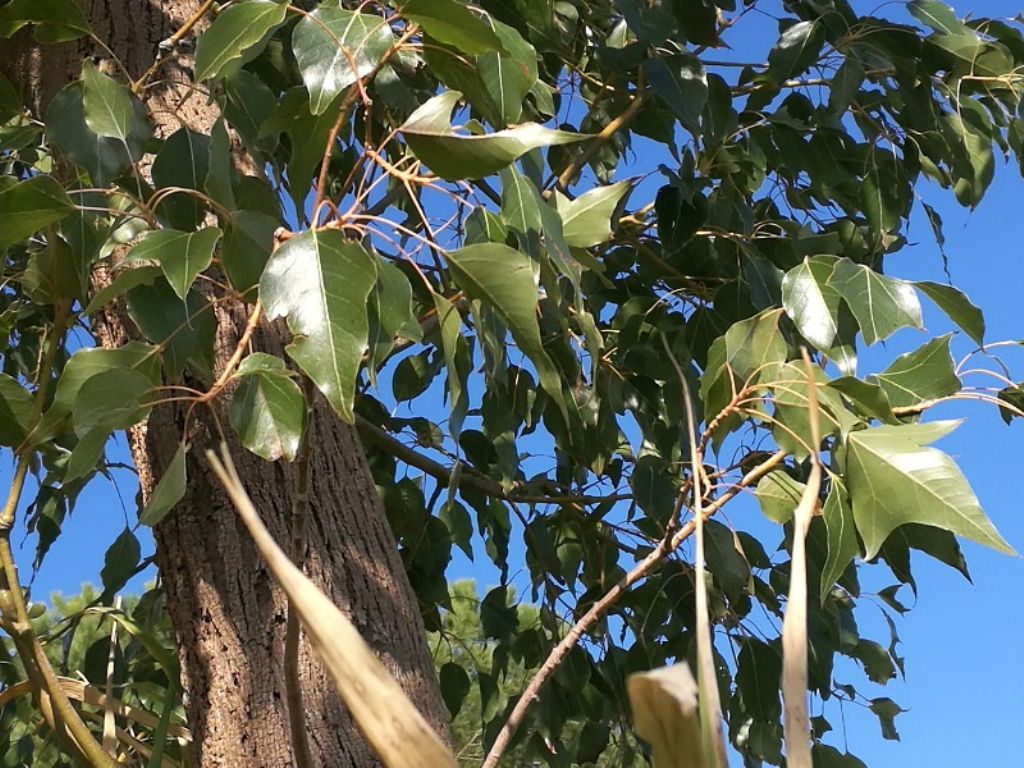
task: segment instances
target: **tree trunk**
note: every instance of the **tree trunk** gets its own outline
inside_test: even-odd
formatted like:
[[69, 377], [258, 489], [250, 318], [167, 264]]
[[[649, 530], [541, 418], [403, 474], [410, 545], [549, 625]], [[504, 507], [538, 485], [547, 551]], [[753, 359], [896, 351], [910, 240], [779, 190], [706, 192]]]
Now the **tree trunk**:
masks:
[[[227, 433], [227, 409], [221, 403], [212, 409], [194, 408], [186, 437], [190, 442], [187, 496], [156, 529], [157, 559], [179, 648], [188, 717], [198, 766], [289, 766], [293, 765], [286, 706], [283, 655], [287, 605], [202, 455]], [[311, 423], [312, 450], [305, 572], [346, 612], [426, 717], [443, 734], [447, 720], [427, 646], [422, 620], [357, 436], [321, 403]], [[159, 46], [197, 10], [195, 0], [159, 3], [142, 0], [86, 0], [82, 4], [95, 32], [136, 78], [153, 63]], [[311, 750], [315, 765], [362, 766], [376, 763], [306, 641], [300, 648], [300, 674]], [[29, 83], [26, 99], [40, 116], [51, 95], [79, 75], [84, 56], [109, 56], [87, 42], [40, 49], [21, 34], [3, 64], [15, 81]], [[153, 81], [163, 83], [145, 95], [162, 137], [183, 125], [206, 132], [218, 115], [204, 93], [190, 88], [187, 56], [170, 56]], [[288, 549], [294, 467], [261, 461], [232, 441], [231, 450], [243, 482], [272, 534]], [[183, 436], [185, 411], [173, 405], [156, 408], [146, 425], [131, 431], [130, 442], [144, 499], [148, 497]], [[221, 367], [233, 350], [246, 317], [244, 308], [218, 307], [217, 361]], [[102, 344], [115, 347], [136, 334], [129, 319], [112, 311], [96, 327]], [[279, 325], [258, 332], [258, 349], [279, 353], [284, 343]]]

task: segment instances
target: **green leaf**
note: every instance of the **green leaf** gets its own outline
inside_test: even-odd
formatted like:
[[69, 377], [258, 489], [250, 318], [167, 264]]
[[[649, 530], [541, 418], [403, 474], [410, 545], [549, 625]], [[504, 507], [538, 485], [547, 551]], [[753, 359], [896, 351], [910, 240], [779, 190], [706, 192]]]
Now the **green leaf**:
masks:
[[295, 338], [287, 347], [288, 353], [314, 382], [339, 416], [350, 423], [354, 420], [353, 404], [357, 375], [368, 346], [367, 302], [376, 279], [375, 261], [358, 242], [348, 240], [338, 230], [316, 231], [310, 230], [290, 239], [278, 248], [268, 263], [260, 282], [260, 293], [268, 319], [287, 317], [289, 328]]
[[433, 297], [438, 320], [442, 350], [446, 365], [450, 412], [449, 423], [449, 432], [455, 440], [459, 439], [461, 428], [469, 406], [467, 381], [472, 363], [468, 344], [461, 331], [462, 319], [457, 308], [442, 295], [434, 293]]
[[785, 29], [777, 42], [768, 55], [769, 68], [768, 73], [775, 81], [780, 83], [789, 78], [795, 77], [808, 69], [818, 59], [825, 37], [824, 25], [815, 20], [798, 22]]
[[892, 659], [888, 651], [881, 645], [873, 641], [860, 639], [849, 655], [862, 663], [866, 674], [872, 682], [883, 685], [896, 676], [896, 670]]
[[898, 714], [906, 712], [890, 698], [881, 697], [872, 699], [869, 706], [872, 712], [878, 717], [881, 728], [883, 738], [887, 740], [895, 740], [899, 742], [900, 738], [895, 726], [895, 718]]
[[947, 335], [929, 341], [918, 349], [900, 356], [884, 372], [870, 377], [885, 391], [892, 407], [905, 407], [917, 405], [953, 394], [960, 390], [961, 383], [955, 372], [954, 365], [949, 348], [951, 337]]
[[970, 301], [964, 293], [951, 286], [928, 281], [921, 281], [914, 284], [920, 289], [955, 323], [973, 340], [981, 346], [984, 346], [985, 320], [982, 311]]
[[79, 438], [72, 451], [66, 466], [63, 482], [68, 483], [86, 476], [95, 469], [103, 457], [106, 444], [111, 437], [111, 431], [103, 427], [97, 427]]
[[162, 274], [162, 270], [155, 266], [140, 266], [118, 272], [115, 278], [105, 287], [94, 295], [84, 310], [84, 314], [91, 315], [103, 308], [110, 302], [126, 293], [138, 285], [150, 285]]
[[780, 648], [776, 645], [769, 645], [750, 636], [742, 641], [737, 661], [736, 682], [737, 692], [742, 696], [745, 712], [754, 718], [766, 722], [776, 721], [780, 717], [782, 708], [779, 685], [782, 673], [782, 656]]
[[118, 369], [129, 369], [138, 370], [145, 374], [153, 386], [159, 385], [159, 351], [156, 347], [134, 341], [114, 349], [91, 348], [79, 350], [70, 358], [57, 382], [54, 398], [47, 413], [56, 412], [70, 414], [81, 388], [93, 377], [107, 371]]
[[153, 490], [144, 508], [139, 517], [139, 524], [154, 527], [160, 523], [173, 508], [185, 495], [187, 482], [186, 459], [188, 448], [187, 444], [181, 443], [178, 447], [163, 475]]
[[17, 380], [6, 374], [0, 373], [0, 445], [13, 448], [19, 446], [28, 434], [31, 424], [34, 407], [33, 395], [20, 385]]
[[175, 293], [184, 300], [197, 276], [208, 268], [212, 260], [214, 249], [222, 233], [218, 227], [208, 227], [195, 232], [184, 232], [172, 229], [162, 229], [149, 232], [144, 238], [128, 252], [124, 259], [133, 261], [148, 260], [157, 261]]
[[300, 445], [307, 418], [307, 405], [301, 389], [288, 372], [283, 361], [265, 353], [254, 353], [246, 358], [236, 374], [242, 380], [233, 395], [229, 418], [243, 446], [255, 454], [270, 462], [283, 457], [290, 462], [294, 460]]
[[149, 341], [162, 345], [162, 356], [167, 377], [174, 379], [188, 366], [203, 381], [212, 381], [214, 345], [216, 322], [210, 302], [195, 290], [189, 291], [183, 302], [165, 279], [157, 279], [150, 285], [139, 285], [128, 292], [126, 299], [129, 314]]
[[838, 479], [833, 479], [822, 512], [827, 534], [827, 558], [821, 573], [820, 592], [823, 603], [835, 584], [843, 574], [855, 556], [859, 555], [860, 549], [855, 530], [855, 523], [845, 489]]
[[842, 394], [848, 401], [852, 403], [855, 409], [868, 418], [874, 418], [886, 423], [896, 424], [900, 423], [893, 413], [887, 392], [878, 384], [864, 381], [851, 376], [846, 376], [831, 381], [828, 386]]
[[310, 15], [302, 17], [292, 33], [292, 47], [303, 82], [309, 92], [311, 113], [321, 115], [340, 93], [358, 80], [373, 72], [382, 61], [394, 43], [394, 36], [386, 19], [376, 15], [350, 11], [324, 2]]
[[514, 340], [537, 370], [542, 388], [559, 404], [566, 419], [560, 376], [542, 343], [537, 316], [538, 290], [533, 264], [528, 256], [503, 244], [488, 243], [467, 246], [448, 254], [449, 265], [456, 280], [470, 298], [484, 302], [495, 309], [507, 324]]
[[71, 0], [12, 0], [0, 8], [0, 38], [8, 38], [27, 25], [35, 25], [34, 36], [37, 41], [44, 44], [54, 44], [70, 41], [88, 35], [91, 30], [85, 14], [79, 4]]
[[609, 185], [597, 187], [586, 192], [574, 200], [570, 200], [560, 193], [555, 194], [555, 206], [562, 220], [564, 239], [569, 246], [585, 248], [597, 245], [609, 239], [612, 233], [611, 218], [619, 203], [631, 187], [630, 182], [625, 181]]
[[232, 287], [237, 291], [246, 295], [248, 301], [256, 298], [253, 290], [258, 284], [273, 248], [273, 236], [280, 222], [262, 212], [243, 210], [233, 212], [231, 216], [225, 223], [225, 233], [221, 249], [220, 260]]
[[408, 0], [400, 8], [401, 15], [420, 26], [435, 40], [453, 46], [467, 55], [474, 56], [490, 51], [502, 49], [501, 41], [492, 29], [465, 6], [455, 0]]
[[141, 421], [148, 412], [153, 390], [152, 381], [142, 372], [129, 368], [114, 368], [91, 377], [79, 388], [72, 410], [75, 432], [80, 438], [98, 428], [105, 429], [108, 434], [116, 430], [125, 429]]
[[687, 52], [678, 55], [653, 57], [645, 60], [644, 67], [654, 92], [668, 107], [688, 130], [695, 135], [700, 135], [700, 120], [708, 98], [708, 88], [707, 75], [703, 65], [697, 57]]
[[1008, 554], [1015, 554], [985, 516], [965, 478], [950, 457], [936, 449], [925, 447], [954, 430], [959, 422], [939, 422], [876, 427], [850, 434], [847, 441], [846, 472], [854, 517], [866, 549], [865, 560], [873, 558], [890, 533], [904, 523], [918, 523], [938, 527]]
[[447, 91], [430, 99], [412, 114], [400, 130], [414, 153], [436, 173], [447, 180], [474, 179], [484, 178], [507, 166], [524, 154], [539, 147], [578, 142], [589, 137], [585, 135], [549, 129], [535, 123], [524, 123], [508, 129], [489, 134], [475, 135], [456, 133], [450, 121], [451, 112], [462, 95], [460, 91]]
[[234, 210], [237, 206], [233, 187], [234, 171], [230, 139], [223, 119], [219, 119], [212, 128], [210, 136], [208, 170], [203, 187], [208, 195], [227, 210]]
[[802, 263], [785, 274], [782, 281], [782, 300], [787, 315], [792, 319], [801, 335], [817, 348], [827, 350], [832, 346], [838, 332], [838, 316], [841, 296], [831, 282], [838, 260], [831, 256], [806, 257]]
[[848, 56], [834, 75], [828, 97], [828, 110], [838, 116], [846, 112], [856, 97], [865, 78], [865, 71], [864, 66], [856, 57]]
[[141, 548], [138, 540], [132, 531], [126, 527], [107, 550], [104, 557], [104, 565], [101, 571], [101, 576], [103, 587], [103, 598], [109, 599], [124, 587], [129, 578], [133, 575], [139, 563], [141, 552]]
[[911, 15], [938, 33], [954, 34], [962, 32], [966, 29], [951, 8], [938, 0], [911, 0], [907, 7]]
[[237, 68], [234, 64], [262, 42], [270, 32], [283, 23], [289, 3], [266, 0], [248, 0], [229, 7], [219, 13], [197, 42], [195, 55], [194, 76], [196, 82], [230, 73]]
[[480, 81], [494, 107], [494, 114], [487, 117], [497, 128], [518, 122], [521, 116], [525, 97], [538, 81], [538, 53], [513, 27], [492, 19], [494, 30], [505, 51], [493, 50], [482, 53], [477, 59], [475, 69]]
[[847, 303], [858, 323], [865, 342], [870, 345], [887, 338], [898, 329], [905, 327], [922, 328], [921, 305], [912, 284], [885, 276], [864, 265], [858, 265], [848, 259], [840, 259], [837, 263], [831, 281]]
[[751, 577], [751, 569], [734, 532], [730, 528], [715, 520], [707, 520], [705, 525], [706, 547], [706, 564], [714, 579], [715, 586], [719, 589], [732, 601], [736, 601], [747, 592]]
[[464, 701], [471, 688], [471, 682], [468, 674], [459, 664], [452, 662], [447, 662], [439, 669], [439, 678], [442, 697], [453, 719], [460, 711]]
[[414, 341], [421, 341], [423, 333], [412, 307], [412, 288], [406, 275], [393, 263], [378, 264], [377, 280], [370, 298], [369, 311], [369, 374], [374, 378], [377, 366], [386, 359], [394, 347], [394, 339], [399, 336]]
[[129, 89], [96, 69], [87, 61], [82, 71], [84, 118], [87, 126], [96, 136], [114, 138], [126, 143], [130, 137], [142, 142], [147, 141], [151, 133], [146, 111]]
[[22, 241], [48, 225], [62, 219], [74, 210], [74, 205], [59, 183], [51, 176], [39, 175], [12, 185], [0, 191], [0, 217], [3, 221], [3, 225], [0, 229], [0, 252], [15, 243]]
[[804, 483], [797, 481], [787, 472], [783, 470], [774, 470], [759, 481], [755, 490], [755, 495], [765, 516], [770, 520], [779, 524], [784, 524], [790, 520], [806, 487]]
[[700, 396], [705, 405], [705, 417], [709, 420], [714, 418], [729, 404], [734, 392], [740, 391], [747, 382], [752, 386], [762, 379], [772, 363], [785, 362], [788, 346], [777, 326], [783, 311], [775, 309], [766, 311], [732, 325], [725, 334], [714, 341], [709, 352], [707, 365], [700, 384]]
[[[152, 168], [153, 185], [159, 189], [171, 187], [200, 191], [204, 188], [209, 171], [209, 157], [210, 137], [182, 128], [168, 138], [154, 160]], [[174, 229], [192, 230], [201, 224], [206, 215], [206, 205], [201, 199], [186, 192], [177, 191], [168, 195], [158, 206], [158, 211]], [[260, 2], [263, 0], [246, 0], [246, 2]]]
[[137, 98], [132, 101], [135, 114], [132, 122], [133, 128], [126, 139], [98, 136], [90, 130], [86, 121], [83, 83], [79, 81], [70, 84], [54, 96], [46, 110], [46, 125], [49, 138], [61, 151], [66, 158], [88, 172], [95, 186], [106, 187], [142, 157], [149, 134], [148, 116], [145, 108]]

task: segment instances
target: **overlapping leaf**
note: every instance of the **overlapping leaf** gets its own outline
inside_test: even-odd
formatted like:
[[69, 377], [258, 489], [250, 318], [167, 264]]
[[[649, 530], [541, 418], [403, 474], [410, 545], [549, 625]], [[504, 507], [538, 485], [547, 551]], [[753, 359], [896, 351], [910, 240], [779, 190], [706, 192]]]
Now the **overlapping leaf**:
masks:
[[354, 420], [353, 405], [357, 375], [368, 344], [367, 302], [376, 278], [375, 261], [358, 242], [349, 241], [337, 230], [319, 231], [309, 230], [289, 240], [276, 251], [268, 263], [260, 282], [260, 294], [268, 318], [287, 317], [289, 328], [295, 337], [286, 350], [317, 386], [339, 416], [350, 422]]
[[174, 292], [184, 301], [198, 274], [206, 270], [212, 261], [214, 249], [222, 234], [218, 227], [208, 227], [194, 232], [184, 232], [172, 229], [155, 230], [147, 234], [144, 239], [132, 248], [126, 256], [126, 260], [150, 260], [158, 262]]
[[297, 24], [292, 34], [292, 46], [303, 81], [309, 93], [311, 113], [321, 115], [340, 93], [359, 79], [371, 73], [382, 61], [394, 42], [394, 36], [386, 20], [378, 15], [351, 11], [325, 2]]
[[196, 48], [194, 71], [195, 80], [199, 81], [230, 73], [231, 69], [265, 39], [271, 31], [283, 23], [286, 15], [288, 3], [268, 0], [249, 0], [229, 7], [215, 17], [213, 22], [199, 39]]
[[535, 123], [526, 123], [490, 134], [475, 135], [457, 132], [450, 121], [451, 112], [462, 95], [459, 91], [447, 91], [429, 100], [413, 113], [401, 128], [402, 134], [417, 157], [436, 173], [446, 179], [479, 179], [499, 171], [530, 150], [540, 147], [578, 142], [585, 139], [585, 135], [547, 128]]
[[951, 458], [939, 450], [927, 446], [948, 434], [958, 426], [958, 422], [944, 421], [896, 426], [886, 425], [852, 433], [847, 442], [846, 475], [856, 525], [865, 546], [867, 559], [873, 558], [892, 531], [901, 524], [918, 523], [939, 527], [1002, 552], [1013, 554], [1013, 550], [999, 534], [984, 513], [964, 477]]

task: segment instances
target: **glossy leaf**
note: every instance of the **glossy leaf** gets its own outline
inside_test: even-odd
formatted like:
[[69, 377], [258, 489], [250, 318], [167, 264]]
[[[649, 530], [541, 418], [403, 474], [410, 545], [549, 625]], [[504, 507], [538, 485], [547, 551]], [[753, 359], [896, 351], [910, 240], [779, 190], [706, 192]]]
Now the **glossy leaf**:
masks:
[[237, 66], [237, 62], [262, 42], [269, 33], [284, 22], [288, 5], [268, 0], [248, 0], [229, 7], [217, 15], [209, 27], [200, 37], [196, 46], [194, 76], [199, 81], [230, 73]]
[[777, 82], [802, 74], [817, 58], [825, 39], [823, 24], [816, 20], [796, 22], [783, 31], [778, 41], [768, 54], [769, 73]]
[[336, 230], [318, 232], [310, 230], [292, 238], [278, 248], [268, 263], [260, 282], [260, 294], [268, 319], [286, 317], [294, 339], [287, 347], [288, 353], [314, 382], [338, 415], [350, 422], [354, 421], [353, 403], [357, 375], [368, 346], [367, 302], [376, 278], [376, 268], [372, 258], [358, 242], [350, 241]]
[[278, 227], [278, 220], [258, 211], [241, 210], [233, 213], [226, 223], [220, 256], [221, 263], [233, 288], [251, 299], [256, 295], [254, 289], [258, 284], [272, 250], [274, 233]]
[[833, 257], [819, 256], [805, 259], [802, 264], [786, 273], [782, 281], [782, 300], [787, 314], [793, 321], [803, 337], [820, 349], [827, 349], [831, 347], [838, 331], [838, 315], [841, 296], [831, 282], [838, 261]]
[[870, 345], [887, 338], [898, 329], [905, 327], [922, 328], [921, 306], [913, 286], [909, 283], [884, 276], [864, 265], [857, 265], [845, 258], [837, 262], [831, 281], [847, 303], [858, 323], [865, 342]]
[[377, 15], [350, 11], [325, 2], [299, 21], [292, 34], [292, 46], [303, 81], [309, 93], [311, 113], [320, 116], [342, 91], [372, 72], [384, 59], [395, 39], [387, 20]]
[[450, 122], [451, 111], [463, 94], [457, 91], [447, 91], [427, 101], [413, 113], [400, 130], [413, 152], [436, 173], [446, 179], [479, 179], [490, 175], [507, 166], [524, 154], [539, 147], [572, 143], [586, 139], [585, 135], [550, 129], [535, 123], [524, 123], [508, 129], [489, 134], [475, 135], [457, 132]]
[[[210, 137], [182, 128], [171, 135], [164, 143], [153, 163], [152, 174], [154, 185], [158, 188], [175, 188], [200, 191], [204, 188], [209, 171], [209, 157]], [[206, 206], [200, 197], [181, 191], [175, 191], [167, 195], [157, 209], [174, 229], [190, 230], [199, 226], [205, 217]], [[263, 0], [246, 0], [250, 2]]]
[[467, 382], [472, 365], [467, 342], [461, 331], [462, 319], [457, 308], [443, 296], [435, 293], [433, 297], [438, 323], [442, 350], [446, 364], [450, 414], [449, 419], [449, 432], [457, 441], [469, 406]]
[[126, 302], [130, 315], [148, 340], [162, 346], [162, 357], [166, 374], [174, 379], [188, 366], [201, 380], [212, 380], [214, 347], [216, 324], [211, 304], [195, 290], [190, 291], [183, 302], [165, 279], [158, 279], [150, 285], [139, 285], [128, 292]]
[[86, 125], [96, 136], [114, 138], [126, 143], [130, 137], [143, 142], [151, 135], [146, 110], [128, 88], [86, 63], [82, 72], [83, 92], [83, 106]]
[[478, 56], [476, 63], [477, 74], [494, 107], [494, 114], [488, 117], [496, 127], [502, 127], [519, 121], [523, 109], [524, 99], [538, 81], [537, 52], [519, 33], [516, 29], [496, 20], [491, 22], [504, 50], [487, 51]]
[[214, 249], [222, 234], [218, 227], [208, 227], [194, 232], [184, 232], [172, 229], [164, 229], [152, 231], [141, 241], [130, 250], [124, 259], [134, 261], [150, 260], [158, 262], [168, 282], [178, 297], [184, 300], [188, 293], [198, 274], [206, 270], [211, 263]]
[[965, 478], [950, 457], [938, 450], [927, 446], [954, 430], [959, 423], [947, 421], [896, 426], [881, 426], [853, 433], [848, 437], [846, 466], [848, 485], [857, 528], [864, 542], [866, 559], [873, 558], [889, 534], [901, 524], [920, 523], [941, 528], [1008, 554], [1014, 553], [982, 511]]
[[109, 599], [124, 587], [128, 580], [134, 573], [138, 565], [141, 555], [141, 547], [137, 538], [130, 529], [125, 528], [108, 549], [104, 557], [104, 565], [101, 571], [101, 580], [104, 588], [103, 595]]

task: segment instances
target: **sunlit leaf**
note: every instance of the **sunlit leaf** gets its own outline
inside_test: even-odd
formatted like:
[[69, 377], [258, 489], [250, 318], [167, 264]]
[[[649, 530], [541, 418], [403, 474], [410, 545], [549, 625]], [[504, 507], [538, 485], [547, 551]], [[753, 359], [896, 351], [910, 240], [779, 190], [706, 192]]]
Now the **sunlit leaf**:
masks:
[[982, 511], [965, 478], [950, 457], [938, 450], [926, 446], [955, 430], [958, 422], [945, 421], [895, 426], [882, 426], [852, 433], [848, 438], [846, 466], [849, 491], [858, 531], [864, 542], [866, 559], [873, 558], [892, 530], [905, 523], [920, 523], [941, 528], [1008, 554], [1014, 553]]
[[196, 46], [194, 76], [197, 82], [229, 73], [231, 67], [262, 42], [269, 33], [285, 20], [288, 4], [261, 0], [247, 0], [247, 1], [230, 6], [217, 15], [211, 25], [200, 37]]
[[309, 93], [311, 110], [314, 115], [322, 114], [340, 93], [359, 79], [371, 73], [382, 61], [394, 42], [394, 37], [387, 20], [377, 15], [350, 11], [325, 2], [299, 21], [292, 34], [292, 46], [303, 81]]
[[339, 416], [350, 422], [354, 420], [353, 405], [357, 374], [368, 345], [367, 301], [376, 279], [375, 261], [358, 242], [348, 240], [338, 230], [316, 231], [309, 230], [293, 237], [276, 250], [267, 265], [260, 282], [260, 294], [268, 318], [287, 317], [289, 328], [295, 338], [287, 347], [288, 353], [314, 382]]
[[172, 229], [164, 229], [152, 231], [141, 241], [130, 250], [124, 259], [133, 261], [150, 260], [158, 262], [174, 292], [183, 300], [194, 282], [198, 274], [206, 270], [211, 263], [214, 249], [222, 234], [218, 227], [208, 227], [195, 232], [184, 232]]
[[476, 179], [486, 177], [511, 164], [514, 160], [533, 149], [540, 147], [578, 142], [585, 139], [586, 135], [550, 129], [535, 123], [524, 123], [508, 129], [489, 134], [477, 135], [456, 132], [450, 121], [451, 111], [463, 94], [457, 91], [447, 91], [426, 102], [410, 116], [400, 131], [417, 157], [439, 175], [447, 179]]

